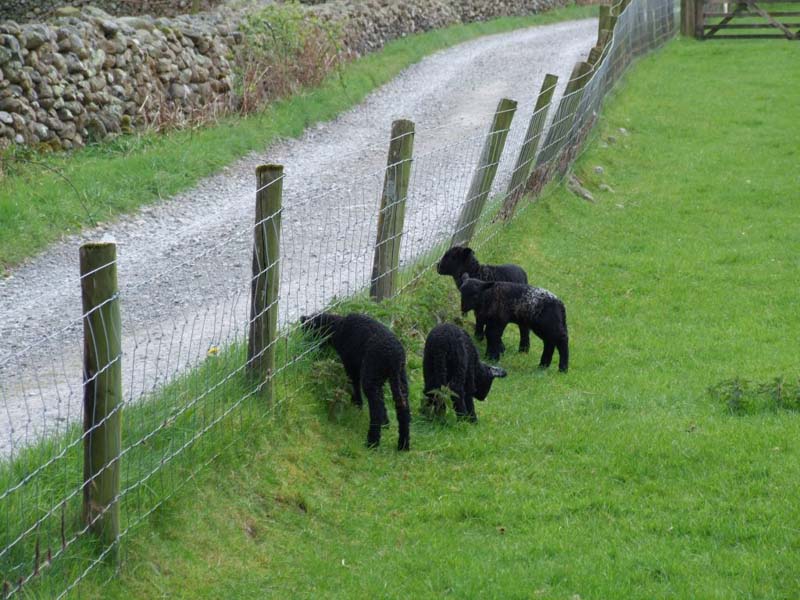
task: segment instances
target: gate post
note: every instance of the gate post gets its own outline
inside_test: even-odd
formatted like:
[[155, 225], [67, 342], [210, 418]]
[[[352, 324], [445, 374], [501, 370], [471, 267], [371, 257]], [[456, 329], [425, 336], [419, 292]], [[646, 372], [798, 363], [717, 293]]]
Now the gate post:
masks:
[[695, 29], [694, 34], [695, 39], [701, 40], [705, 38], [704, 31], [704, 4], [705, 0], [693, 0], [695, 13], [694, 22]]
[[696, 39], [704, 39], [704, 18], [703, 14], [704, 8], [704, 0], [681, 0], [681, 35], [687, 37], [692, 37]]

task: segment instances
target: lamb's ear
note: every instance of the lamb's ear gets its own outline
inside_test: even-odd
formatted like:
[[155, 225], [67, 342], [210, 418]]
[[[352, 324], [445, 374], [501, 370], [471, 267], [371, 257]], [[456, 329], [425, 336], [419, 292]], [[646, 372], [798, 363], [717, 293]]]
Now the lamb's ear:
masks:
[[465, 258], [469, 258], [473, 256], [474, 255], [474, 251], [470, 248], [466, 246], [463, 250], [463, 254]]
[[489, 365], [490, 374], [495, 378], [503, 378], [507, 376], [507, 372], [503, 369], [499, 367]]

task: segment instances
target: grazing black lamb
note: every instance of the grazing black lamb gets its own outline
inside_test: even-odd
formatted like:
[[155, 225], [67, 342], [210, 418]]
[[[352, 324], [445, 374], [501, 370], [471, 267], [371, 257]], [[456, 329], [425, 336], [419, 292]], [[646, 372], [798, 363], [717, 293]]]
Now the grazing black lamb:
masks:
[[370, 422], [367, 440], [368, 447], [376, 447], [380, 444], [381, 427], [389, 423], [383, 398], [383, 385], [388, 379], [394, 400], [399, 430], [398, 450], [410, 450], [410, 410], [408, 400], [408, 386], [405, 368], [406, 362], [405, 350], [395, 334], [381, 323], [366, 315], [353, 313], [344, 317], [323, 312], [312, 316], [300, 318], [303, 328], [323, 336], [333, 347], [341, 359], [346, 372], [353, 386], [353, 403], [362, 407], [361, 389], [366, 394], [370, 415]]
[[[472, 249], [468, 247], [458, 246], [453, 246], [445, 253], [437, 264], [437, 272], [441, 275], [449, 275], [453, 277], [456, 287], [459, 288], [465, 273], [471, 278], [479, 279], [483, 281], [500, 281], [527, 284], [528, 280], [526, 272], [520, 267], [514, 264], [492, 265], [480, 265]], [[485, 325], [476, 315], [475, 337], [479, 340], [483, 340]]]
[[454, 395], [453, 399], [455, 411], [458, 417], [467, 417], [473, 422], [477, 421], [473, 398], [485, 400], [495, 378], [507, 376], [505, 370], [481, 362], [477, 350], [470, 337], [463, 329], [451, 324], [441, 324], [433, 328], [427, 336], [423, 355], [424, 391], [426, 398], [423, 406], [438, 415], [444, 414], [446, 406], [437, 393], [443, 386], [449, 388]]
[[504, 348], [502, 344], [502, 333], [510, 321], [520, 326], [520, 352], [527, 352], [530, 346], [529, 329], [544, 342], [544, 349], [540, 361], [540, 367], [549, 368], [555, 348], [559, 350], [559, 371], [567, 372], [569, 359], [568, 336], [565, 305], [556, 296], [547, 290], [522, 284], [502, 282], [486, 282], [465, 276], [460, 288], [462, 313], [474, 309], [477, 317], [486, 323], [487, 355], [491, 360], [498, 360]]

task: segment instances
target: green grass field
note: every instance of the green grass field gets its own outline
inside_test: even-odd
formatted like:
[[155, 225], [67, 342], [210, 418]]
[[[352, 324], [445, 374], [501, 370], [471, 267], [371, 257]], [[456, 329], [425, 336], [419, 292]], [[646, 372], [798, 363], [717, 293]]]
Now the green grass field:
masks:
[[[397, 453], [395, 421], [377, 452], [364, 449], [368, 415], [347, 406], [345, 378], [329, 351], [314, 353], [279, 389], [299, 389], [265, 420], [249, 409], [242, 439], [123, 541], [125, 561], [119, 575], [97, 568], [79, 588], [81, 598], [514, 598], [595, 599], [794, 598], [800, 596], [800, 504], [795, 497], [800, 471], [800, 414], [772, 403], [741, 416], [707, 389], [735, 377], [760, 382], [798, 379], [798, 314], [800, 152], [793, 132], [799, 117], [800, 79], [787, 76], [797, 63], [799, 47], [790, 43], [676, 41], [637, 65], [609, 101], [591, 144], [574, 169], [598, 200], [591, 205], [556, 185], [478, 253], [486, 262], [514, 261], [525, 266], [534, 284], [552, 289], [566, 302], [571, 336], [571, 367], [567, 375], [537, 371], [539, 342], [528, 356], [515, 353], [516, 331], [509, 327], [502, 364], [510, 373], [478, 407], [479, 424], [427, 422], [415, 412], [411, 453]], [[407, 345], [413, 409], [422, 399], [421, 349], [426, 331], [438, 320], [459, 320], [457, 293], [449, 279], [429, 273], [407, 293], [380, 306], [354, 300], [349, 307], [368, 310], [394, 327]], [[62, 582], [47, 579], [30, 594], [45, 597]]]
[[[379, 451], [363, 449], [367, 417], [346, 405], [344, 377], [328, 352], [315, 354], [294, 383], [307, 382], [277, 415], [256, 426], [125, 541], [126, 563], [111, 585], [103, 585], [104, 569], [97, 570], [80, 589], [84, 597], [130, 598], [397, 597], [587, 598], [792, 598], [800, 594], [800, 505], [793, 496], [800, 473], [800, 418], [796, 412], [772, 407], [739, 417], [707, 389], [734, 376], [764, 382], [779, 376], [797, 379], [798, 183], [798, 149], [791, 134], [800, 82], [785, 76], [797, 59], [797, 47], [774, 42], [702, 44], [678, 41], [636, 66], [605, 111], [593, 142], [575, 168], [599, 200], [592, 205], [555, 186], [480, 253], [488, 261], [512, 260], [525, 266], [534, 282], [558, 292], [568, 307], [573, 361], [569, 375], [535, 370], [537, 345], [530, 356], [516, 354], [513, 327], [505, 334], [509, 351], [500, 362], [511, 373], [479, 407], [479, 424], [413, 422], [411, 454], [395, 452], [396, 429], [390, 428]], [[413, 291], [371, 311], [395, 326], [408, 348], [414, 408], [421, 396], [421, 349], [425, 332], [438, 319], [458, 319], [457, 300], [451, 281], [428, 274]], [[597, 190], [606, 182], [615, 192]]]
[[132, 211], [143, 205], [158, 202], [186, 189], [251, 151], [264, 148], [279, 137], [296, 137], [312, 124], [331, 119], [361, 101], [369, 92], [390, 80], [403, 69], [438, 50], [481, 36], [536, 25], [597, 16], [597, 6], [573, 6], [527, 17], [503, 18], [488, 22], [457, 26], [406, 37], [387, 44], [385, 48], [345, 66], [320, 86], [271, 105], [261, 113], [245, 118], [229, 117], [214, 126], [159, 135], [153, 134], [120, 137], [115, 141], [64, 154], [32, 156], [33, 164], [10, 162], [9, 173], [0, 186], [0, 275], [62, 236]]

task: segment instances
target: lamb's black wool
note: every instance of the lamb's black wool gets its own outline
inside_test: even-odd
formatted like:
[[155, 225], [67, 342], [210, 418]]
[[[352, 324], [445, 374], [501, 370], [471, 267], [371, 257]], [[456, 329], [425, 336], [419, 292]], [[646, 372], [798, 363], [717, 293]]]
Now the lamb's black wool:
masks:
[[405, 350], [395, 334], [381, 323], [366, 315], [353, 313], [346, 316], [339, 316], [324, 312], [310, 317], [301, 317], [302, 328], [325, 336], [340, 357], [346, 372], [353, 385], [353, 402], [360, 407], [363, 403], [360, 390], [366, 395], [370, 414], [370, 423], [367, 440], [367, 446], [376, 447], [380, 444], [381, 426], [389, 423], [383, 398], [383, 385], [388, 379], [394, 400], [399, 430], [398, 450], [410, 450], [410, 410], [408, 400], [408, 385], [405, 367], [406, 363]]
[[[520, 266], [512, 264], [494, 265], [481, 265], [477, 259], [472, 248], [460, 246], [453, 246], [445, 253], [437, 264], [437, 272], [442, 275], [449, 275], [453, 277], [456, 287], [460, 287], [464, 273], [471, 278], [479, 279], [483, 281], [500, 281], [527, 284], [528, 280], [526, 272]], [[477, 339], [483, 340], [485, 325], [476, 315], [476, 321], [475, 334]]]
[[522, 284], [502, 282], [486, 282], [476, 279], [468, 278], [465, 274], [460, 290], [462, 311], [475, 310], [476, 316], [486, 323], [487, 355], [490, 359], [497, 360], [503, 351], [502, 338], [503, 331], [509, 322], [518, 324], [521, 332], [520, 351], [527, 352], [530, 344], [528, 328], [545, 343], [540, 362], [540, 367], [547, 368], [551, 364], [554, 349], [559, 348], [559, 371], [567, 371], [569, 358], [566, 310], [563, 303], [553, 294], [547, 290]]
[[449, 275], [453, 277], [456, 287], [460, 287], [463, 274], [467, 273], [470, 277], [486, 281], [501, 281], [528, 284], [528, 280], [526, 272], [520, 266], [512, 264], [496, 265], [481, 265], [477, 259], [472, 248], [460, 246], [453, 246], [445, 253], [437, 264], [437, 272], [442, 275]]
[[467, 417], [473, 422], [477, 421], [473, 398], [484, 400], [490, 391], [494, 378], [507, 376], [503, 369], [482, 363], [479, 358], [478, 352], [468, 334], [459, 327], [451, 324], [442, 324], [433, 328], [427, 336], [424, 350], [423, 369], [425, 384], [424, 392], [426, 396], [425, 406], [442, 415], [446, 408], [436, 392], [445, 385], [454, 393], [454, 407], [458, 417]]

